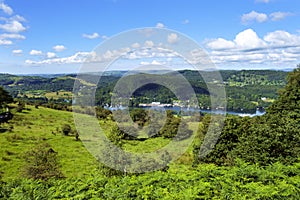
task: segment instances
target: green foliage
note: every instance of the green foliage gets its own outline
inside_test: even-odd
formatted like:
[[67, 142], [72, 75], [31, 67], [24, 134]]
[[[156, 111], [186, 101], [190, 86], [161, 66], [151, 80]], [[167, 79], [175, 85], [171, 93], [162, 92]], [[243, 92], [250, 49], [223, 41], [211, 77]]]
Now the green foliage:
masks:
[[181, 166], [171, 169], [167, 172], [158, 171], [139, 175], [115, 176], [108, 178], [100, 174], [96, 171], [92, 171], [85, 179], [77, 178], [71, 178], [59, 180], [49, 180], [46, 182], [35, 180], [28, 180], [24, 179], [2, 183], [0, 189], [0, 198], [5, 199], [171, 199], [234, 199], [238, 200], [243, 199], [299, 199], [300, 189], [300, 167], [299, 163], [289, 166], [278, 163], [276, 163], [265, 168], [261, 168], [256, 165], [251, 165], [238, 161], [237, 166], [228, 168], [205, 164], [194, 168]]
[[70, 125], [68, 124], [64, 124], [62, 127], [62, 131], [65, 136], [67, 136], [71, 133], [72, 129]]
[[144, 109], [137, 108], [130, 110], [130, 117], [132, 118], [133, 122], [137, 123], [139, 127], [142, 127], [146, 125], [146, 124], [149, 120], [148, 112]]
[[57, 158], [57, 152], [54, 151], [48, 143], [42, 143], [33, 148], [32, 150], [25, 153], [24, 158], [26, 162], [26, 164], [24, 168], [24, 176], [28, 178], [46, 180], [52, 178], [59, 178], [63, 177]]
[[158, 136], [165, 138], [173, 138], [177, 140], [182, 140], [187, 138], [191, 136], [193, 132], [188, 128], [187, 124], [182, 118], [175, 116], [173, 112], [171, 110], [167, 110], [166, 122], [165, 123], [163, 127], [159, 130], [157, 134], [154, 133], [158, 130], [160, 126], [158, 123], [154, 123], [150, 128], [150, 129], [148, 133], [149, 137], [160, 137]]
[[[295, 118], [299, 118], [300, 116], [300, 65], [298, 65], [298, 66], [293, 72], [289, 73], [287, 78], [288, 82], [288, 83], [284, 89], [280, 91], [280, 95], [277, 101], [276, 100], [268, 110], [269, 115], [270, 114], [275, 114], [288, 115], [291, 117]], [[291, 116], [292, 114], [293, 112], [293, 116]]]
[[[264, 116], [252, 118], [227, 117], [223, 130], [212, 152], [207, 157], [203, 158], [204, 162], [214, 163], [219, 165], [230, 164], [234, 164], [234, 160], [237, 158], [241, 158], [245, 161], [262, 165], [268, 165], [272, 163], [279, 162], [286, 164], [291, 164], [297, 161], [300, 154], [300, 85], [300, 65], [299, 68], [290, 73], [288, 77], [288, 83], [284, 90], [281, 91], [280, 96], [268, 110], [268, 112]], [[198, 134], [198, 138], [203, 138], [203, 135], [207, 132], [208, 122], [204, 122], [204, 127]], [[198, 158], [201, 142], [194, 146], [195, 161], [198, 162]]]
[[9, 93], [1, 87], [0, 88], [0, 105], [1, 107], [5, 104], [11, 103], [13, 100], [13, 99]]
[[108, 110], [101, 107], [96, 107], [96, 114], [97, 118], [102, 119], [107, 119], [108, 117], [112, 115], [112, 112]]
[[[257, 107], [261, 108], [270, 106], [270, 102], [263, 101], [262, 96], [272, 100], [277, 98], [277, 90], [283, 87], [286, 83], [285, 77], [287, 73], [282, 71], [260, 70], [225, 71], [220, 71], [224, 82], [228, 99], [228, 104], [227, 109], [231, 111], [242, 112], [249, 112], [254, 113]], [[28, 104], [33, 104], [38, 103], [46, 107], [62, 110], [70, 110], [71, 99], [60, 95], [56, 95], [57, 98], [51, 98], [45, 94], [50, 92], [59, 94], [59, 91], [72, 92], [76, 75], [62, 75], [45, 77], [29, 76], [16, 76], [4, 74], [0, 74], [0, 84], [15, 98], [20, 98]], [[139, 103], [150, 103], [154, 101], [158, 101], [162, 103], [171, 103], [178, 98], [171, 92], [176, 91], [185, 92], [184, 88], [180, 88], [180, 84], [177, 88], [167, 88], [163, 86], [155, 84], [146, 84], [134, 92], [128, 106], [134, 107], [138, 107]], [[95, 96], [96, 96], [96, 105], [103, 107], [111, 105], [111, 100], [114, 88], [116, 84], [124, 73], [122, 72], [104, 74], [99, 81]], [[189, 81], [195, 92], [198, 98], [199, 106], [205, 109], [211, 106], [208, 92], [206, 84], [198, 71], [183, 70], [179, 72]], [[95, 80], [96, 75], [80, 75], [84, 77], [85, 81], [79, 80], [83, 85], [91, 85], [92, 83], [85, 80]], [[163, 78], [171, 83], [178, 74], [169, 73], [163, 74]], [[160, 78], [159, 75], [150, 75], [142, 74], [143, 78]], [[134, 79], [129, 78], [135, 76], [128, 76], [128, 84], [134, 85]], [[99, 112], [98, 118], [106, 117], [108, 113]], [[201, 72], [201, 74], [208, 77], [211, 72]]]
[[25, 103], [20, 101], [17, 105], [16, 111], [18, 112], [22, 112], [25, 107]]

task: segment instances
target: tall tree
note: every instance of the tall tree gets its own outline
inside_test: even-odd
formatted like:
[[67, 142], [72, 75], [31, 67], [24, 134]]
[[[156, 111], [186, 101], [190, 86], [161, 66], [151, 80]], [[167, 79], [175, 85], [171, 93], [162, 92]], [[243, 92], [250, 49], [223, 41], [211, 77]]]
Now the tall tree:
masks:
[[9, 103], [10, 103], [14, 100], [13, 99], [9, 93], [1, 87], [0, 88], [0, 105], [1, 107], [6, 104]]

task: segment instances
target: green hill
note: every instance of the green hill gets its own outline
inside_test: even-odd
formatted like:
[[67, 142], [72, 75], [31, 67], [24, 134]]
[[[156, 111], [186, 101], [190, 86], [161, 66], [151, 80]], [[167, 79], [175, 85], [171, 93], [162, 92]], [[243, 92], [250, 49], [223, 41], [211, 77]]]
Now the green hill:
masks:
[[38, 144], [38, 143], [45, 142], [49, 143], [56, 152], [58, 152], [58, 157], [62, 166], [62, 172], [68, 177], [74, 177], [72, 176], [80, 177], [95, 167], [95, 159], [89, 154], [80, 141], [76, 141], [74, 135], [70, 136], [63, 136], [61, 129], [64, 124], [70, 124], [74, 131], [74, 124], [72, 112], [59, 111], [41, 107], [37, 109], [32, 106], [26, 106], [26, 110], [21, 113], [16, 113], [13, 119], [7, 124], [1, 124], [0, 143], [1, 147], [0, 152], [1, 157], [0, 160], [0, 171], [4, 180], [13, 179], [23, 176], [21, 174], [22, 167], [25, 165], [24, 160], [25, 152], [30, 150]]

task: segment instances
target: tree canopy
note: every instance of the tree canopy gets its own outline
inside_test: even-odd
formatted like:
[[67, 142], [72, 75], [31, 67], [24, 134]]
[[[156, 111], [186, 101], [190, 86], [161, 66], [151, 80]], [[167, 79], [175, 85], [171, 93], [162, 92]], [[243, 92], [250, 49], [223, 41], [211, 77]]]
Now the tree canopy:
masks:
[[[240, 158], [245, 161], [252, 163], [263, 165], [267, 165], [272, 163], [279, 162], [286, 164], [291, 164], [297, 161], [300, 154], [300, 64], [296, 69], [288, 75], [288, 82], [285, 88], [279, 92], [279, 97], [267, 111], [267, 113], [263, 116], [251, 118], [242, 118], [235, 116], [229, 117], [226, 119], [224, 127], [218, 141], [213, 150], [207, 157], [199, 159], [200, 143], [194, 147], [194, 151], [196, 159], [196, 163], [200, 161], [205, 162], [214, 163], [220, 165], [233, 164], [236, 158]], [[206, 132], [209, 122], [204, 120], [204, 128], [200, 129], [197, 137], [202, 139]]]
[[4, 104], [10, 103], [14, 100], [13, 99], [9, 93], [1, 87], [0, 88], [0, 104], [1, 108]]

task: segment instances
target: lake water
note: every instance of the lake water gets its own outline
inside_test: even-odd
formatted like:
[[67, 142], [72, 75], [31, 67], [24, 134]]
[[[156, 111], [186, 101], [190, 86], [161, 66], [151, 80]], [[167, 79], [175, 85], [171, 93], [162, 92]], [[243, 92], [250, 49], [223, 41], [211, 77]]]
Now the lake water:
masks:
[[[226, 114], [237, 115], [243, 117], [247, 117], [245, 116], [251, 117], [260, 116], [265, 114], [265, 112], [262, 112], [258, 110], [257, 109], [256, 113], [244, 113], [228, 111], [227, 112], [222, 110], [214, 110], [216, 111], [198, 109], [194, 108], [181, 107], [177, 106], [171, 107], [165, 107], [154, 106], [150, 107], [141, 107], [139, 108], [148, 109], [158, 110], [161, 111], [170, 110], [174, 111], [178, 113], [180, 112], [184, 114], [184, 113], [188, 114], [190, 112], [198, 112], [205, 113], [222, 114]], [[127, 109], [127, 107], [121, 106], [117, 107], [104, 107], [107, 109], [112, 110], [110, 111], [117, 110], [122, 110]]]

